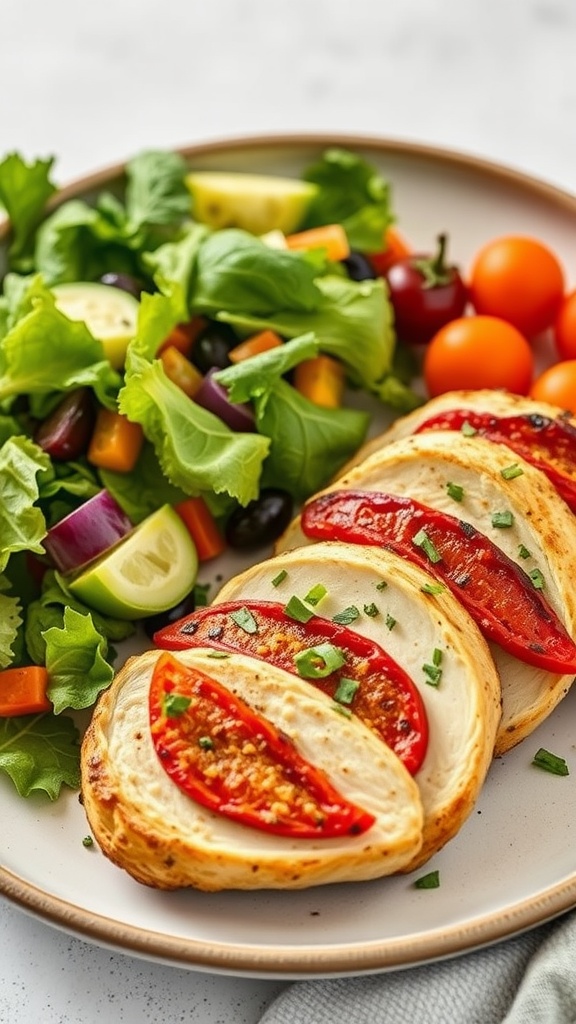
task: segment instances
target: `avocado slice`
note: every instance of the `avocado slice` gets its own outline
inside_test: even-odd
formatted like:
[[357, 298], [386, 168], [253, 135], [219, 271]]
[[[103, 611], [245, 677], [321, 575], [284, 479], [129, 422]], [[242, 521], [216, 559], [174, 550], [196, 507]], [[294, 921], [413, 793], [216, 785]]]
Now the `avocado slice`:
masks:
[[257, 235], [262, 235], [272, 231], [280, 231], [287, 235], [294, 232], [302, 222], [311, 202], [318, 190], [318, 185], [296, 179], [239, 172], [221, 172], [200, 171], [188, 173], [186, 183], [192, 197], [192, 212], [195, 219], [215, 229], [234, 227], [243, 229]]

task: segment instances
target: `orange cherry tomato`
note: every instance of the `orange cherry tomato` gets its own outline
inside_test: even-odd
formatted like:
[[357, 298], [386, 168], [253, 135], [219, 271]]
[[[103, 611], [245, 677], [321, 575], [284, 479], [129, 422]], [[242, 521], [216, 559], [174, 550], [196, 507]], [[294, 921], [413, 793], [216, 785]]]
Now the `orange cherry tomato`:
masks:
[[530, 397], [539, 401], [543, 401], [559, 407], [576, 415], [576, 358], [557, 363], [545, 370], [534, 382], [530, 390]]
[[523, 395], [528, 393], [533, 375], [533, 354], [529, 342], [515, 327], [501, 319], [489, 316], [470, 316], [453, 320], [438, 331], [426, 349], [423, 365], [424, 379], [429, 396], [434, 397], [451, 390], [468, 389], [497, 388]]
[[576, 290], [565, 296], [559, 309], [553, 328], [553, 333], [556, 349], [561, 359], [566, 360], [576, 358]]
[[470, 297], [476, 313], [499, 317], [511, 323], [527, 337], [533, 337], [551, 326], [559, 309], [564, 291], [564, 271], [556, 255], [543, 243], [533, 238], [520, 236], [507, 236], [490, 241], [477, 253], [470, 272]]

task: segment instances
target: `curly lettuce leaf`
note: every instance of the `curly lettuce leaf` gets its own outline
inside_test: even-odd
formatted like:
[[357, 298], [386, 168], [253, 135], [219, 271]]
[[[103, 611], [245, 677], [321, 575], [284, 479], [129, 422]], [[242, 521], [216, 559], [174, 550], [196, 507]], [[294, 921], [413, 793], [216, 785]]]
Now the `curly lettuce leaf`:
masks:
[[152, 151], [138, 154], [127, 164], [124, 202], [111, 193], [101, 192], [93, 205], [77, 198], [64, 203], [42, 223], [37, 233], [35, 252], [35, 265], [49, 285], [70, 281], [95, 280], [110, 268], [138, 275], [143, 268], [142, 251], [154, 249], [177, 235], [184, 218], [190, 213], [190, 198], [184, 182], [187, 167], [183, 158], [174, 152]]
[[57, 189], [49, 177], [54, 163], [54, 158], [38, 159], [28, 165], [18, 153], [10, 153], [0, 163], [0, 203], [8, 214], [11, 224], [11, 239], [8, 252], [10, 267], [23, 272], [29, 271], [32, 265], [33, 239], [35, 231], [42, 218], [48, 201]]
[[12, 438], [5, 442], [0, 451], [0, 478], [2, 482], [2, 489], [0, 497], [0, 571], [5, 569], [11, 553], [28, 550], [39, 554], [43, 553], [41, 542], [46, 533], [46, 523], [42, 512], [36, 504], [40, 493], [36, 475], [49, 468], [50, 461], [47, 455], [30, 439], [21, 436]]
[[320, 186], [306, 214], [303, 229], [334, 223], [342, 223], [352, 247], [365, 252], [376, 252], [382, 250], [384, 231], [392, 220], [389, 184], [374, 166], [356, 154], [344, 149], [334, 147], [326, 151], [320, 160], [308, 167], [304, 174], [304, 179]]
[[108, 646], [106, 639], [95, 629], [91, 614], [83, 614], [70, 607], [65, 607], [62, 628], [52, 627], [44, 631], [42, 635], [46, 645], [45, 662], [49, 677], [48, 695], [56, 715], [69, 708], [82, 709], [92, 706], [100, 692], [109, 686], [114, 675], [114, 670], [107, 660]]
[[218, 418], [192, 401], [166, 376], [161, 361], [150, 362], [129, 351], [125, 385], [119, 396], [119, 410], [130, 419], [141, 424], [147, 438], [153, 445], [163, 473], [171, 484], [191, 495], [213, 490], [217, 494], [226, 493], [244, 505], [258, 495], [262, 464], [268, 452], [270, 441], [257, 433], [235, 433]]
[[52, 801], [58, 798], [63, 784], [75, 789], [80, 785], [80, 741], [78, 729], [70, 718], [62, 715], [57, 717], [51, 714], [20, 716], [0, 719], [0, 769], [10, 777], [20, 796], [27, 797], [37, 791], [44, 791]]
[[15, 655], [14, 646], [18, 636], [19, 629], [22, 624], [22, 608], [18, 596], [6, 593], [11, 587], [10, 581], [0, 574], [0, 669], [6, 668], [13, 663]]
[[258, 428], [271, 438], [270, 452], [264, 467], [262, 486], [274, 486], [287, 489], [299, 500], [303, 500], [326, 485], [332, 477], [351, 456], [365, 439], [369, 423], [369, 414], [355, 410], [323, 408], [309, 401], [283, 380], [278, 380], [266, 402], [258, 398], [255, 403]]
[[0, 401], [24, 394], [44, 394], [55, 391], [64, 392], [83, 386], [92, 387], [102, 404], [113, 407], [120, 384], [120, 377], [105, 358], [102, 343], [93, 337], [83, 322], [70, 320], [56, 309], [52, 295], [46, 290], [34, 299], [31, 311], [19, 319], [0, 342]]
[[319, 353], [319, 343], [311, 332], [262, 353], [218, 371], [214, 376], [216, 380], [226, 388], [231, 401], [238, 403], [247, 402], [257, 397], [261, 399], [261, 410], [267, 398], [279, 379], [304, 360], [314, 358]]

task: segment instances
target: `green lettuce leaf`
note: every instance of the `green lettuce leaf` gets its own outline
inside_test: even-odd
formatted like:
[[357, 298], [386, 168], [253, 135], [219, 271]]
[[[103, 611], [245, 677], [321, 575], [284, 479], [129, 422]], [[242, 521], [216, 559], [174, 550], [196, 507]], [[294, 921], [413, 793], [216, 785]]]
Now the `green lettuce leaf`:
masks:
[[95, 629], [91, 614], [83, 614], [68, 606], [64, 611], [63, 628], [51, 627], [42, 633], [46, 646], [46, 666], [50, 679], [48, 695], [53, 704], [54, 712], [57, 715], [67, 708], [82, 709], [93, 705], [99, 693], [110, 685], [114, 674], [113, 668], [107, 661], [108, 645], [104, 637]]
[[321, 350], [336, 357], [344, 363], [352, 380], [372, 393], [377, 393], [379, 383], [390, 371], [395, 342], [391, 321], [391, 314], [382, 280], [355, 282], [336, 276], [327, 276], [315, 280], [322, 299], [315, 311], [303, 313], [293, 310], [279, 310], [267, 318], [221, 312], [218, 318], [245, 332], [255, 332], [269, 328], [286, 337], [292, 338], [311, 331], [316, 335]]
[[259, 239], [240, 229], [223, 229], [207, 236], [195, 254], [195, 270], [188, 302], [194, 311], [215, 317], [221, 309], [233, 312], [249, 312], [261, 316], [271, 315], [277, 310], [288, 309], [307, 313], [317, 308], [321, 300], [315, 281], [318, 271], [314, 263], [298, 253], [270, 248]]
[[11, 239], [8, 252], [10, 267], [25, 272], [31, 269], [34, 233], [44, 213], [47, 202], [57, 189], [49, 177], [55, 159], [37, 160], [28, 165], [19, 154], [13, 153], [6, 156], [0, 163], [0, 203], [5, 209], [11, 221]]
[[298, 500], [303, 500], [326, 485], [332, 477], [364, 441], [369, 423], [369, 414], [355, 410], [323, 408], [309, 401], [283, 380], [278, 380], [265, 403], [256, 399], [256, 416], [259, 430], [271, 437], [270, 452], [264, 467], [262, 485], [288, 489]]
[[37, 233], [35, 252], [35, 265], [49, 285], [70, 281], [95, 280], [105, 272], [111, 270], [139, 275], [144, 266], [141, 256], [142, 250], [152, 250], [176, 236], [184, 219], [190, 212], [190, 197], [184, 182], [187, 167], [182, 157], [172, 152], [143, 152], [132, 159], [127, 165], [124, 203], [111, 193], [100, 193], [93, 205], [77, 198], [64, 203], [42, 223]]
[[302, 229], [333, 223], [341, 223], [347, 234], [351, 247], [366, 252], [376, 252], [382, 249], [385, 229], [392, 220], [389, 184], [374, 166], [356, 154], [340, 148], [331, 148], [324, 153], [322, 158], [307, 169], [304, 174], [304, 179], [318, 185], [319, 189], [308, 210]]
[[47, 393], [54, 391], [64, 392], [83, 386], [92, 387], [102, 404], [113, 408], [121, 379], [105, 358], [102, 344], [90, 334], [84, 323], [70, 320], [56, 309], [52, 296], [47, 292], [35, 299], [32, 310], [17, 321], [0, 342], [0, 401], [22, 394]]
[[247, 402], [256, 397], [262, 399], [260, 409], [263, 409], [267, 397], [274, 388], [278, 380], [303, 360], [315, 357], [319, 351], [318, 341], [311, 332], [274, 348], [219, 371], [214, 375], [216, 380], [226, 388], [231, 401], [238, 403]]
[[80, 784], [80, 765], [79, 761], [80, 743], [78, 729], [69, 717], [45, 714], [21, 716], [0, 719], [0, 767], [12, 780], [20, 796], [27, 797], [33, 792], [44, 791], [52, 801], [58, 798], [63, 784], [76, 789]]
[[269, 450], [269, 439], [254, 433], [234, 433], [218, 418], [192, 401], [167, 377], [160, 361], [150, 362], [129, 351], [125, 385], [119, 396], [120, 411], [130, 419], [141, 424], [146, 436], [154, 446], [158, 460], [167, 479], [187, 494], [197, 494], [208, 491], [228, 494], [244, 505], [257, 496], [262, 464]]
[[15, 654], [14, 647], [18, 634], [19, 629], [23, 621], [21, 614], [22, 610], [19, 597], [5, 593], [11, 586], [10, 581], [0, 574], [0, 669], [6, 668], [12, 664]]
[[139, 523], [164, 504], [177, 504], [187, 496], [181, 489], [171, 484], [163, 475], [153, 445], [145, 442], [134, 470], [130, 473], [119, 473], [108, 470], [100, 470], [100, 476], [103, 485], [115, 499], [134, 524]]
[[90, 615], [95, 629], [108, 643], [117, 643], [133, 635], [135, 628], [134, 623], [102, 615], [87, 606], [70, 594], [59, 575], [50, 569], [44, 576], [41, 595], [29, 603], [26, 614], [24, 635], [26, 647], [30, 658], [35, 664], [45, 664], [46, 644], [43, 634], [52, 627], [59, 629], [63, 629], [65, 608], [70, 608], [82, 615]]
[[2, 489], [0, 497], [0, 572], [5, 569], [11, 553], [28, 550], [39, 554], [43, 553], [41, 542], [46, 533], [45, 518], [36, 503], [40, 494], [36, 475], [50, 467], [50, 461], [47, 455], [30, 439], [23, 437], [14, 437], [4, 443], [0, 451], [0, 478], [2, 482]]

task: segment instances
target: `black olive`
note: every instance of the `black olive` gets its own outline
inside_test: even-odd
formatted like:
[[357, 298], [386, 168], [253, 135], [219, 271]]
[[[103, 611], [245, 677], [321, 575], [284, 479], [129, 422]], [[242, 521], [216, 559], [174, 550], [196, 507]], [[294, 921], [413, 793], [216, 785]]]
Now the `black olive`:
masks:
[[130, 294], [140, 300], [141, 293], [145, 288], [144, 283], [128, 273], [117, 272], [107, 272], [100, 277], [100, 283], [117, 288]]
[[195, 609], [195, 603], [194, 590], [192, 590], [184, 599], [175, 606], [166, 611], [157, 613], [142, 620], [142, 625], [147, 636], [152, 640], [155, 633], [165, 627], [173, 624], [182, 618], [192, 613]]
[[237, 508], [231, 515], [227, 523], [225, 534], [230, 547], [243, 550], [252, 550], [268, 545], [277, 539], [287, 527], [293, 515], [293, 501], [290, 493], [278, 488], [262, 489], [259, 497], [244, 507]]
[[192, 362], [202, 374], [207, 374], [211, 368], [223, 369], [230, 365], [229, 351], [237, 345], [239, 340], [232, 328], [228, 324], [211, 321], [200, 331], [195, 340], [190, 358]]
[[371, 279], [376, 279], [377, 275], [375, 271], [366, 256], [356, 250], [352, 250], [347, 258], [342, 261], [348, 272], [349, 277], [355, 281], [359, 281]]

